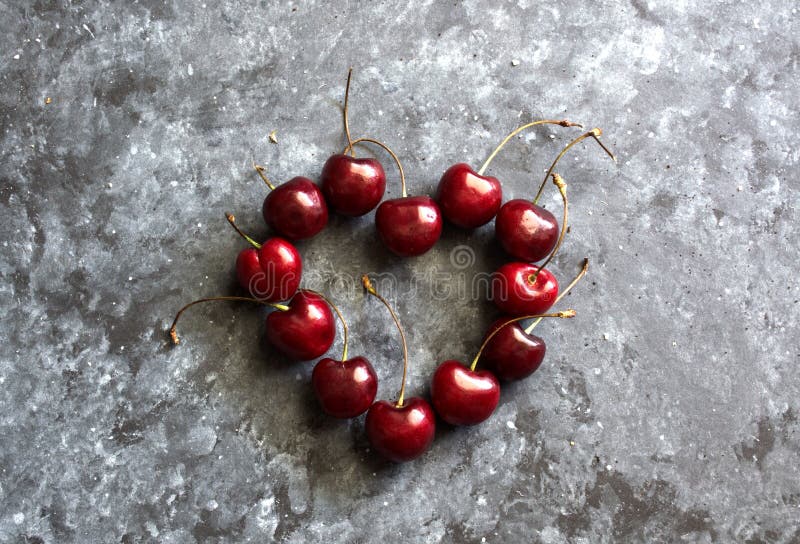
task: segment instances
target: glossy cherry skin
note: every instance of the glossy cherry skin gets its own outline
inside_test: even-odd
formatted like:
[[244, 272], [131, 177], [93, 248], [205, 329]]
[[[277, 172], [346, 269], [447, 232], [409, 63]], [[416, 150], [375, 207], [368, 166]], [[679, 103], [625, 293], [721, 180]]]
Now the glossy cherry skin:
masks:
[[376, 212], [376, 226], [379, 236], [388, 249], [400, 257], [418, 256], [430, 250], [440, 238], [443, 224], [441, 213], [438, 206], [434, 200], [427, 196], [414, 196], [388, 200], [381, 203]]
[[459, 361], [449, 360], [441, 364], [434, 373], [431, 386], [431, 399], [437, 414], [445, 421], [453, 425], [474, 425], [487, 419], [494, 411], [499, 401], [500, 395], [500, 386], [497, 378], [488, 370], [473, 371]]
[[[529, 263], [513, 262], [502, 266], [493, 274], [491, 298], [494, 303], [503, 313], [516, 316], [545, 313], [554, 303], [558, 293], [558, 282], [552, 273], [544, 268], [537, 277], [538, 266]], [[535, 283], [530, 281], [536, 276]]]
[[302, 274], [302, 260], [296, 248], [288, 241], [276, 236], [265, 241], [260, 249], [248, 248], [241, 251], [238, 256], [236, 263], [237, 277], [241, 286], [256, 298], [269, 302], [283, 301], [292, 297], [298, 289]]
[[[480, 362], [491, 370], [501, 380], [510, 381], [522, 379], [534, 373], [540, 366], [545, 356], [546, 346], [542, 338], [525, 332], [518, 321], [507, 325], [494, 335], [483, 350]], [[511, 318], [506, 316], [498, 319], [490, 327], [484, 339]]]
[[366, 433], [372, 448], [388, 459], [397, 462], [405, 462], [418, 457], [426, 451], [432, 442], [435, 434], [435, 414], [429, 403], [423, 399], [414, 397], [406, 400], [403, 406], [398, 408], [395, 404], [385, 401], [376, 402], [370, 408], [366, 416], [365, 427]]
[[270, 191], [264, 201], [262, 211], [263, 216], [267, 225], [280, 235], [292, 240], [300, 240], [312, 237], [325, 228], [328, 220], [328, 208], [321, 190], [310, 179], [303, 177], [296, 177]]
[[335, 324], [332, 312], [325, 300], [315, 293], [305, 290], [299, 290], [288, 304], [289, 309], [285, 311], [277, 310], [270, 313], [266, 319], [266, 333], [268, 341], [276, 348], [291, 359], [302, 361], [314, 359], [325, 353], [332, 345], [335, 335]]
[[542, 260], [550, 253], [555, 246], [559, 235], [559, 224], [554, 215], [545, 209], [526, 200], [520, 199], [515, 199], [507, 202], [500, 208], [495, 221], [495, 231], [496, 237], [506, 252], [519, 260], [533, 262]]
[[378, 379], [374, 369], [366, 358], [360, 356], [343, 361], [326, 358], [321, 359], [314, 368], [312, 375], [312, 385], [316, 396], [324, 412], [336, 418], [352, 418], [364, 413], [372, 404], [377, 393]]
[[436, 199], [445, 218], [452, 223], [462, 228], [473, 229], [488, 223], [497, 214], [502, 202], [502, 189], [500, 183], [496, 178], [479, 175], [468, 165], [464, 163], [458, 163], [446, 170], [439, 183], [437, 190]]
[[362, 216], [376, 207], [383, 197], [385, 191], [386, 179], [385, 173], [379, 161], [371, 158], [356, 158], [341, 154], [330, 156], [324, 165], [320, 177], [322, 191], [331, 209], [336, 212], [348, 216]]

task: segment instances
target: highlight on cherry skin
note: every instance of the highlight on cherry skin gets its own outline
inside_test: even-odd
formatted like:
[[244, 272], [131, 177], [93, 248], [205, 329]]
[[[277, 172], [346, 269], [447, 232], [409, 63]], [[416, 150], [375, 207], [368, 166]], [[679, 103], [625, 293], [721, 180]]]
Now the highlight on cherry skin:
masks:
[[244, 249], [239, 253], [236, 262], [236, 272], [239, 285], [254, 297], [269, 302], [276, 302], [290, 299], [298, 290], [302, 275], [302, 260], [298, 251], [293, 244], [283, 238], [275, 237], [269, 239], [262, 244], [258, 243], [239, 229], [235, 222], [235, 217], [228, 213], [226, 217], [229, 223], [252, 247]]
[[405, 399], [405, 387], [408, 368], [408, 351], [405, 334], [397, 316], [389, 302], [377, 292], [367, 276], [362, 275], [362, 284], [366, 292], [380, 301], [388, 310], [399, 332], [403, 354], [403, 374], [397, 402], [393, 403], [383, 400], [374, 403], [368, 410], [365, 422], [366, 434], [372, 448], [384, 457], [395, 462], [405, 462], [421, 456], [429, 447], [435, 437], [435, 414], [429, 403], [424, 399], [417, 397]]
[[266, 177], [264, 166], [253, 164], [254, 168], [269, 189], [262, 206], [262, 214], [267, 225], [278, 234], [290, 240], [301, 240], [311, 238], [324, 229], [328, 221], [328, 207], [321, 190], [310, 179], [301, 176], [295, 177], [283, 184], [276, 186]]

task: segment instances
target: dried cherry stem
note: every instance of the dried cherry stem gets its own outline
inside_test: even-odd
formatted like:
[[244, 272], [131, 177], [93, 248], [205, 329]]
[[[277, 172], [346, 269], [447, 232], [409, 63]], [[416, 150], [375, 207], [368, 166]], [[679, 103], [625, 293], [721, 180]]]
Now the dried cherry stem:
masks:
[[470, 365], [470, 370], [474, 371], [481, 356], [485, 348], [496, 334], [505, 327], [516, 322], [528, 319], [539, 318], [573, 318], [577, 313], [572, 309], [567, 310], [551, 313], [529, 315], [513, 318], [503, 323], [490, 334], [489, 334], [480, 347], [477, 354]]
[[407, 197], [405, 178], [404, 170], [400, 161], [396, 154], [385, 144], [377, 140], [369, 138], [359, 138], [349, 144], [347, 148], [345, 148], [344, 153], [349, 149], [358, 144], [364, 142], [369, 142], [377, 145], [381, 147], [389, 153], [397, 165], [399, 169], [402, 193], [402, 197]]
[[232, 226], [237, 233], [254, 247], [257, 249], [261, 249], [261, 245], [253, 239], [242, 231], [235, 223], [235, 216], [227, 212], [226, 213], [226, 218], [231, 226]]
[[[589, 260], [585, 258], [580, 271], [572, 281], [555, 299], [554, 304], [556, 304], [580, 281], [584, 277], [588, 270]], [[542, 318], [538, 318], [530, 324], [525, 330], [525, 334], [530, 334], [538, 324]]]
[[178, 311], [170, 328], [169, 333], [173, 344], [178, 345], [180, 342], [176, 330], [176, 326], [182, 314], [189, 308], [200, 303], [216, 301], [235, 301], [250, 302], [270, 306], [278, 310], [283, 311], [289, 310], [288, 306], [281, 304], [271, 303], [248, 297], [228, 296], [224, 296], [222, 297], [214, 297], [198, 299], [184, 306]]
[[337, 315], [342, 325], [343, 331], [343, 349], [342, 360], [343, 362], [347, 360], [348, 348], [348, 327], [341, 311], [330, 299], [323, 294], [317, 291], [306, 289], [306, 290], [317, 295], [325, 301], [334, 311]]
[[265, 172], [266, 168], [253, 162], [253, 167], [264, 182], [269, 188], [271, 190], [275, 190], [275, 185], [266, 177]]
[[566, 127], [578, 126], [582, 128], [582, 125], [577, 123], [573, 123], [567, 120], [539, 120], [520, 126], [507, 135], [488, 157], [478, 171], [478, 175], [482, 175], [488, 167], [491, 162], [503, 147], [515, 136], [524, 130], [538, 125], [547, 124], [551, 124]]
[[550, 254], [542, 265], [538, 266], [537, 270], [530, 281], [531, 283], [535, 283], [541, 270], [548, 264], [549, 264], [561, 246], [567, 230], [568, 216], [568, 200], [566, 192], [566, 184], [558, 173], [552, 173], [553, 183], [557, 186], [562, 197], [563, 205], [563, 213], [561, 230], [558, 238], [556, 244]]
[[578, 143], [587, 138], [592, 137], [609, 156], [613, 161], [617, 161], [616, 157], [602, 142], [599, 138], [602, 134], [602, 130], [599, 128], [595, 128], [578, 137], [565, 146], [551, 165], [546, 174], [533, 201], [534, 204], [537, 204], [546, 184], [547, 180], [552, 173], [555, 167], [560, 160], [567, 152], [571, 148]]
[[402, 327], [397, 316], [388, 301], [377, 293], [368, 276], [365, 273], [362, 277], [362, 284], [367, 292], [371, 295], [375, 297], [383, 303], [389, 311], [397, 327], [400, 334], [403, 353], [403, 372], [401, 386], [398, 395], [398, 399], [395, 406], [399, 408], [403, 406], [408, 365], [408, 355], [406, 338]]
[[349, 100], [349, 96], [352, 74], [353, 70], [351, 66], [348, 71], [348, 74], [345, 92], [345, 98], [343, 110], [344, 124], [344, 129], [348, 142], [348, 146], [352, 157], [355, 157], [355, 151], [353, 147], [353, 143], [349, 127], [348, 110]]

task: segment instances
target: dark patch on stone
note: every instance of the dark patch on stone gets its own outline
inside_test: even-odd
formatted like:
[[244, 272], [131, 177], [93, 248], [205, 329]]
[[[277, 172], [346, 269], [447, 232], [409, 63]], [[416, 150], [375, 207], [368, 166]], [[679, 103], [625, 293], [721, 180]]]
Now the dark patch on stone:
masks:
[[763, 463], [766, 456], [773, 448], [775, 444], [775, 433], [774, 426], [768, 417], [763, 417], [758, 422], [756, 436], [753, 438], [744, 440], [734, 448], [735, 455], [740, 462], [755, 463], [759, 470], [763, 470]]

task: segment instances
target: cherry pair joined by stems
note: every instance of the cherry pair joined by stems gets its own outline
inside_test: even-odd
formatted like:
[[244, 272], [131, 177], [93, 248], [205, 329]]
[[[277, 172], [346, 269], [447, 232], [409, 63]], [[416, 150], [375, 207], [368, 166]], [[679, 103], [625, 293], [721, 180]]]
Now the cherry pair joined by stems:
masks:
[[408, 369], [408, 352], [405, 334], [397, 316], [389, 303], [375, 289], [365, 274], [362, 278], [362, 283], [366, 292], [381, 301], [387, 308], [400, 334], [403, 356], [403, 374], [397, 402], [393, 403], [383, 400], [374, 403], [367, 412], [365, 427], [368, 439], [372, 447], [386, 458], [396, 462], [408, 461], [418, 457], [426, 451], [434, 439], [435, 431], [435, 415], [429, 403], [420, 397], [405, 399], [405, 386]]
[[431, 399], [437, 414], [445, 421], [453, 425], [475, 425], [489, 418], [497, 406], [500, 395], [500, 384], [492, 370], [476, 370], [477, 364], [488, 344], [502, 327], [524, 319], [535, 318], [541, 319], [546, 317], [565, 318], [575, 317], [574, 309], [556, 313], [529, 315], [508, 319], [496, 330], [487, 336], [469, 367], [456, 360], [445, 361], [437, 368], [432, 379], [431, 390]]
[[174, 344], [179, 344], [176, 327], [181, 315], [189, 308], [199, 303], [218, 301], [235, 301], [250, 302], [269, 306], [277, 310], [268, 314], [266, 320], [266, 335], [269, 343], [282, 353], [291, 359], [300, 361], [311, 360], [321, 356], [330, 349], [335, 337], [335, 325], [328, 299], [320, 293], [309, 290], [299, 290], [287, 304], [277, 304], [255, 298], [243, 297], [214, 297], [199, 299], [188, 304], [179, 310], [170, 329], [170, 336]]
[[253, 164], [255, 170], [270, 190], [263, 203], [262, 214], [267, 225], [280, 235], [291, 240], [301, 240], [311, 238], [324, 229], [328, 221], [328, 208], [324, 197], [318, 186], [306, 177], [298, 176], [276, 187], [267, 177], [263, 166]]

